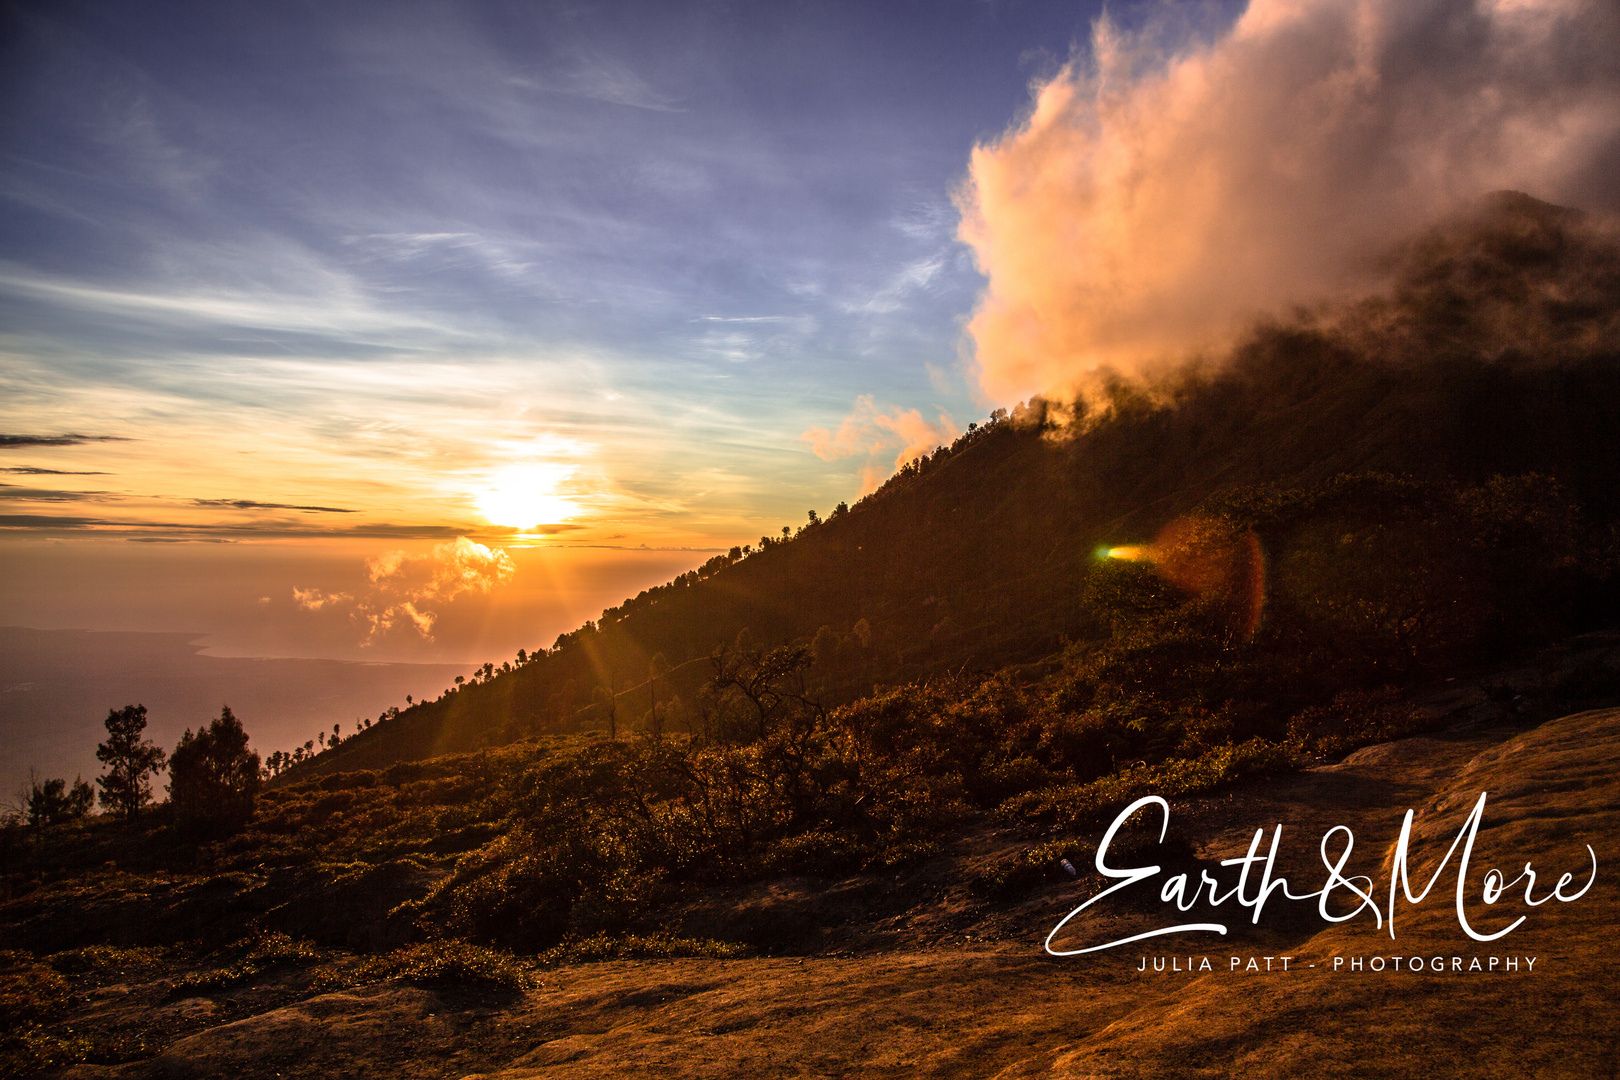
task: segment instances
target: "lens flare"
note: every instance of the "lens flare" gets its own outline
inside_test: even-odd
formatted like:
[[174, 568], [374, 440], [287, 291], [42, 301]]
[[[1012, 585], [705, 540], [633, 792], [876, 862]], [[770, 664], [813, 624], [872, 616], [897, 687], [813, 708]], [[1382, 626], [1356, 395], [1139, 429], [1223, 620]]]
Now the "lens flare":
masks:
[[1125, 545], [1099, 549], [1099, 554], [1107, 558], [1131, 561], [1141, 561], [1150, 557], [1150, 548], [1145, 545]]

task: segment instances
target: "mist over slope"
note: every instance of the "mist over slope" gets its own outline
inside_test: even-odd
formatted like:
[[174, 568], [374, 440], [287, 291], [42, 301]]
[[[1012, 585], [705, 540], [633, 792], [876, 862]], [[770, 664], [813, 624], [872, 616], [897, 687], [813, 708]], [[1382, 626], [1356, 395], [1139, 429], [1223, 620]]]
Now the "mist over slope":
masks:
[[987, 671], [1033, 664], [1101, 631], [1084, 599], [1098, 549], [1151, 541], [1167, 524], [1224, 492], [1303, 489], [1348, 474], [1383, 473], [1429, 483], [1481, 484], [1494, 476], [1536, 475], [1525, 489], [1554, 491], [1600, 533], [1620, 518], [1620, 252], [1612, 229], [1585, 215], [1506, 191], [1410, 240], [1392, 259], [1393, 287], [1385, 294], [1257, 325], [1218, 363], [1193, 363], [1153, 384], [1119, 380], [1093, 403], [1062, 407], [1037, 398], [905, 468], [872, 495], [786, 538], [770, 538], [632, 599], [517, 665], [375, 726], [308, 766], [320, 772], [348, 770], [503, 742], [534, 732], [614, 725], [622, 731], [665, 710], [675, 725], [714, 669], [708, 657], [720, 645], [812, 642], [815, 687], [829, 705], [945, 671]]

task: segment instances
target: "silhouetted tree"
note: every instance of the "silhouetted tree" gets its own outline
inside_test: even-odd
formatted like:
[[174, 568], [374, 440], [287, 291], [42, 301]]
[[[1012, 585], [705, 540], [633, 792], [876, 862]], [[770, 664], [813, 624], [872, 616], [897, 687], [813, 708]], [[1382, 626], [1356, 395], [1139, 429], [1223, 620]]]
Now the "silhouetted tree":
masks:
[[25, 813], [28, 823], [37, 827], [58, 824], [81, 818], [89, 812], [94, 800], [94, 792], [90, 785], [77, 776], [70, 790], [64, 780], [59, 778], [40, 780], [31, 777], [25, 804]]
[[208, 727], [185, 732], [170, 758], [170, 799], [178, 821], [187, 825], [231, 828], [244, 824], [252, 815], [254, 802], [260, 783], [258, 755], [248, 750], [248, 734], [227, 705]]
[[133, 819], [151, 798], [149, 777], [164, 768], [165, 753], [155, 744], [140, 737], [147, 724], [145, 705], [126, 705], [122, 710], [110, 710], [105, 723], [109, 738], [99, 745], [96, 752], [97, 759], [108, 766], [108, 772], [97, 780], [103, 803], [125, 818]]

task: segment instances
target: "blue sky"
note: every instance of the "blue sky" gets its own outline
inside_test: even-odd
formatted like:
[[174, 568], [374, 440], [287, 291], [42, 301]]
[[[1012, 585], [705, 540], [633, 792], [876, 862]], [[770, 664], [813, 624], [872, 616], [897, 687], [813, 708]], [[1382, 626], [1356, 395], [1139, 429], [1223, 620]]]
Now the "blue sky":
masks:
[[[0, 607], [31, 626], [209, 631], [231, 651], [293, 654], [468, 658], [532, 646], [686, 565], [859, 497], [904, 459], [1032, 393], [1082, 394], [1101, 367], [1132, 373], [1190, 355], [1216, 356], [1254, 317], [1366, 293], [1389, 245], [1503, 187], [1610, 214], [1620, 208], [1620, 13], [1606, 0], [1266, 0], [1117, 5], [940, 0], [930, 3], [52, 3], [11, 3], [0, 26]], [[374, 631], [378, 614], [432, 605], [434, 629]], [[637, 552], [609, 565], [585, 551]]]
[[[36, 626], [202, 631], [218, 652], [471, 660], [538, 643], [702, 558], [853, 498], [912, 444], [946, 437], [996, 404], [976, 396], [962, 365], [964, 323], [982, 286], [950, 201], [977, 141], [997, 137], [1028, 108], [1031, 80], [1053, 74], [1090, 33], [1095, 4], [946, 2], [927, 3], [188, 4], [28, 3], [7, 6], [0, 59], [0, 457], [0, 592], [12, 622]], [[450, 560], [457, 535], [508, 547], [518, 574], [440, 602], [437, 634], [363, 635], [369, 568], [391, 551]], [[895, 423], [861, 428], [842, 456], [818, 457], [804, 432], [836, 429], [851, 412]], [[526, 500], [536, 521], [497, 519]], [[349, 598], [314, 610], [307, 596]]]
[[961, 328], [983, 283], [956, 232], [952, 197], [976, 140], [996, 137], [1028, 107], [1030, 79], [1056, 71], [1097, 13], [1087, 4], [946, 2], [909, 4], [24, 4], [9, 13], [0, 151], [0, 428], [25, 435], [102, 434], [131, 440], [8, 453], [25, 467], [108, 475], [11, 483], [11, 522], [50, 517], [47, 531], [152, 531], [151, 523], [238, 535], [353, 532], [358, 517], [258, 507], [219, 511], [220, 501], [355, 509], [368, 522], [435, 536], [480, 525], [476, 494], [511, 462], [548, 464], [593, 542], [732, 543], [859, 493], [861, 467], [889, 468], [898, 449], [823, 462], [799, 436], [810, 427], [835, 427], [865, 394], [881, 409], [915, 410], [942, 435], [989, 410], [963, 377]]

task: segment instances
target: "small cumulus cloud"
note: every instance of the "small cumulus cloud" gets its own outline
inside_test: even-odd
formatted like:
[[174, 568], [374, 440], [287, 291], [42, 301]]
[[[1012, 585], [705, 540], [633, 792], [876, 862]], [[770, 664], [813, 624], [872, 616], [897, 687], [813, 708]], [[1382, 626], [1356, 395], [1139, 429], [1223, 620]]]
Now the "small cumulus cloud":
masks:
[[414, 555], [396, 549], [366, 561], [367, 586], [361, 593], [328, 592], [315, 588], [293, 588], [294, 601], [305, 611], [318, 611], [328, 608], [344, 608], [366, 630], [362, 644], [370, 644], [395, 627], [406, 626], [430, 642], [438, 614], [425, 605], [447, 603], [466, 593], [485, 593], [512, 580], [516, 568], [506, 551], [491, 548], [461, 536], [452, 541], [437, 545], [426, 554]]
[[[954, 439], [961, 430], [949, 413], [941, 410], [936, 422], [930, 422], [916, 409], [904, 410], [896, 406], [879, 411], [871, 394], [857, 397], [855, 408], [834, 432], [824, 428], [811, 428], [800, 436], [822, 460], [831, 461], [846, 457], [864, 455], [871, 457], [898, 449], [892, 468], [896, 468]], [[884, 474], [875, 462], [869, 462], [861, 471], [863, 494], [876, 488]]]
[[350, 602], [354, 598], [348, 593], [327, 593], [315, 588], [304, 589], [293, 587], [293, 597], [295, 602], [302, 610], [317, 611], [329, 606]]

